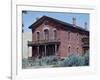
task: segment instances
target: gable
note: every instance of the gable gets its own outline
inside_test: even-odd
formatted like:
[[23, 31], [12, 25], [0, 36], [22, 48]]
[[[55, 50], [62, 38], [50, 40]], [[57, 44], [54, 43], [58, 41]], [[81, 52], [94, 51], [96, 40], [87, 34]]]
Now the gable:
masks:
[[89, 34], [89, 31], [86, 30], [78, 26], [74, 27], [73, 26], [72, 24], [66, 23], [62, 21], [52, 18], [45, 16], [42, 17], [30, 26], [28, 27], [33, 30], [40, 25], [46, 21], [49, 21], [54, 24], [58, 25], [60, 26], [56, 26], [62, 29], [69, 30], [76, 31], [80, 33], [84, 33]]

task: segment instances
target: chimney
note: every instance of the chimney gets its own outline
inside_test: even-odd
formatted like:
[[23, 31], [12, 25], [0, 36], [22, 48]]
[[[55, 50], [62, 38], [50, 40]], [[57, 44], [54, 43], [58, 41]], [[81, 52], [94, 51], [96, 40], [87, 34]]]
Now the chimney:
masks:
[[84, 27], [87, 31], [87, 22], [84, 23]]
[[73, 16], [72, 21], [73, 27], [76, 27], [76, 18], [74, 17]]

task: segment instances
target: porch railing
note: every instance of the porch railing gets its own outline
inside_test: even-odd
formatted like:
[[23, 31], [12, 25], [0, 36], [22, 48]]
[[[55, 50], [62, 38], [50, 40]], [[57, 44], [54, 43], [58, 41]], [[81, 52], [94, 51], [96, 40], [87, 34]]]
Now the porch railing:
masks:
[[60, 40], [57, 39], [53, 40], [49, 40], [51, 39], [47, 40], [42, 40], [32, 41], [28, 41], [28, 45], [31, 46], [31, 45], [44, 44], [49, 44], [52, 43], [50, 44], [55, 43], [60, 43]]

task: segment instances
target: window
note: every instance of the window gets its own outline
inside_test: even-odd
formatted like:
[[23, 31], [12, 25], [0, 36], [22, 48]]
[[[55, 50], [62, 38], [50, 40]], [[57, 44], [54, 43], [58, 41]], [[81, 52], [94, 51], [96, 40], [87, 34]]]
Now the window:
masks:
[[44, 30], [45, 40], [48, 40], [49, 38], [49, 33], [48, 29], [46, 29]]
[[70, 37], [70, 32], [68, 32], [68, 40], [70, 40], [71, 36]]
[[36, 40], [39, 41], [40, 39], [40, 33], [38, 32], [36, 32]]
[[79, 40], [79, 34], [77, 32], [77, 40]]
[[54, 30], [54, 40], [58, 39], [57, 38], [57, 32], [58, 31]]
[[70, 47], [68, 47], [68, 53], [70, 53]]
[[77, 54], [79, 49], [80, 48], [77, 48]]

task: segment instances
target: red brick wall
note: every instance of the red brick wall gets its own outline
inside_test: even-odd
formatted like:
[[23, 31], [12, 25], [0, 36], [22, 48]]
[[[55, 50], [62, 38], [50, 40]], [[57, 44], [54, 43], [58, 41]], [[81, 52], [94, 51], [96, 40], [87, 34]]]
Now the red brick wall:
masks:
[[[57, 39], [60, 39], [60, 44], [58, 52], [61, 58], [62, 57], [66, 57], [69, 53], [68, 52], [68, 48], [70, 45], [70, 53], [75, 53], [76, 55], [77, 51], [77, 47], [78, 49], [78, 53], [82, 54], [83, 53], [82, 46], [81, 47], [82, 43], [81, 40], [84, 35], [77, 32], [73, 31], [75, 32], [70, 31], [71, 38], [70, 36], [70, 38], [72, 39], [68, 40], [68, 31], [70, 30], [66, 30], [62, 29], [59, 27], [57, 27], [62, 25], [56, 24], [53, 22], [48, 22], [49, 34], [49, 39], [53, 39], [53, 29], [56, 29], [57, 31]], [[44, 29], [44, 24], [41, 24], [40, 26], [35, 29], [32, 33], [32, 41], [35, 41], [36, 39], [36, 31], [40, 31], [40, 40], [44, 40], [44, 32], [43, 27]], [[79, 39], [77, 39], [77, 33], [78, 33], [78, 35]]]

